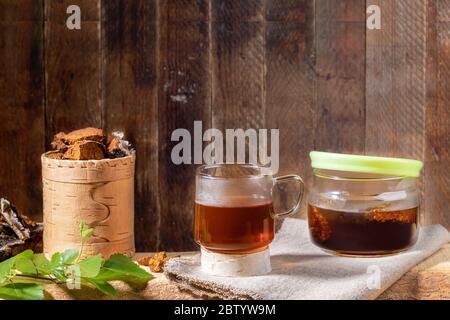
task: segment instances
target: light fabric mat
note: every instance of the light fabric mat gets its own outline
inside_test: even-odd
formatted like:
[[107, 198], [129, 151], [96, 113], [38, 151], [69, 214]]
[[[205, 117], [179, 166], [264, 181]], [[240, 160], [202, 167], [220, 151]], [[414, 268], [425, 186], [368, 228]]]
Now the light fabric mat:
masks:
[[211, 276], [201, 272], [199, 254], [192, 257], [176, 258], [169, 260], [165, 268], [166, 275], [180, 287], [188, 290], [196, 295], [204, 297], [230, 299], [374, 299], [395, 282], [404, 274], [417, 264], [438, 250], [446, 243], [450, 241], [450, 234], [444, 227], [437, 225], [421, 228], [418, 241], [415, 246], [405, 252], [398, 255], [380, 258], [356, 258], [338, 257], [325, 253], [310, 242], [307, 223], [303, 220], [287, 218], [270, 247], [272, 269], [271, 273], [261, 276], [234, 278]]

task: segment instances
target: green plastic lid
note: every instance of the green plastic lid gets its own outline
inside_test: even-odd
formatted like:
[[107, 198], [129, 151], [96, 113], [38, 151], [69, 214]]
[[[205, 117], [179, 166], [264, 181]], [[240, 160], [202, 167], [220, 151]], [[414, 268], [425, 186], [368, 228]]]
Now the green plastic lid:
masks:
[[408, 159], [384, 157], [366, 156], [313, 151], [310, 152], [311, 164], [313, 168], [351, 172], [367, 173], [388, 175], [399, 176], [418, 177], [423, 166], [422, 161]]

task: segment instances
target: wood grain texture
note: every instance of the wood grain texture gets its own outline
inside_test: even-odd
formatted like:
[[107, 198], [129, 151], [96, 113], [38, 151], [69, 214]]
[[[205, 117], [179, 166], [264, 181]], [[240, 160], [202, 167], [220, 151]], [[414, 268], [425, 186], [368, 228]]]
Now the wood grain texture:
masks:
[[412, 158], [423, 160], [424, 146], [425, 114], [425, 100], [426, 96], [425, 85], [426, 39], [426, 9], [425, 2], [421, 0], [390, 0], [388, 1], [375, 1], [369, 2], [380, 6], [382, 13], [382, 30], [367, 30], [367, 54], [366, 99], [366, 148], [367, 154], [372, 154]]
[[212, 9], [211, 36], [212, 45], [211, 49], [212, 87], [212, 126], [221, 130], [224, 134], [226, 129], [234, 129], [241, 128], [245, 130], [251, 128], [256, 129], [265, 128], [264, 76], [264, 10], [263, 1], [259, 0], [240, 1], [236, 0], [211, 0]]
[[[393, 70], [393, 85], [392, 92], [396, 92], [393, 98], [393, 105], [396, 112], [389, 116], [395, 118], [395, 137], [397, 144], [393, 150], [396, 156], [409, 157], [423, 160], [424, 142], [425, 116], [425, 79], [426, 35], [426, 9], [425, 2], [421, 0], [402, 0], [400, 1], [395, 1], [395, 28], [394, 32], [395, 38], [393, 46], [393, 56], [395, 64]], [[379, 130], [376, 131], [378, 137], [382, 137]], [[367, 123], [371, 123], [370, 118], [367, 118]], [[370, 149], [370, 145], [366, 148]]]
[[102, 127], [101, 78], [100, 13], [100, 0], [82, 0], [77, 3], [80, 7], [82, 24], [80, 30], [70, 30], [66, 27], [67, 7], [73, 3], [68, 0], [45, 0], [45, 54], [46, 76], [46, 145], [48, 149], [53, 135], [60, 131], [67, 131], [89, 126]]
[[393, 88], [394, 76], [393, 71], [395, 64], [393, 53], [395, 42], [395, 0], [375, 0], [368, 3], [378, 5], [381, 10], [382, 25], [380, 30], [367, 30], [366, 53], [367, 64], [366, 69], [366, 149], [367, 153], [388, 156], [392, 156], [395, 154], [397, 139], [395, 132], [396, 128], [395, 121], [396, 107], [393, 100], [396, 93]]
[[40, 168], [40, 156], [44, 151], [44, 84], [43, 61], [43, 2], [27, 0], [0, 0], [0, 123], [0, 196], [8, 198], [20, 211], [35, 219], [42, 219], [42, 208]]
[[[136, 180], [136, 242], [138, 250], [187, 250], [195, 247], [192, 238], [192, 202], [194, 198], [194, 165], [174, 165], [170, 157], [172, 147], [177, 143], [169, 140], [174, 129], [185, 128], [193, 134], [193, 120], [203, 120], [203, 128], [280, 128], [280, 174], [295, 173], [302, 175], [310, 186], [311, 176], [308, 154], [311, 149], [416, 158], [425, 161], [422, 182], [422, 222], [426, 224], [441, 223], [450, 228], [450, 176], [448, 172], [450, 143], [450, 0], [245, 0], [76, 0], [82, 11], [82, 29], [71, 31], [66, 26], [68, 0], [0, 0], [0, 119], [2, 123], [0, 130], [0, 195], [8, 197], [23, 212], [39, 218], [42, 208], [39, 156], [57, 131], [96, 125], [108, 130], [123, 129], [137, 149]], [[376, 3], [382, 8], [382, 30], [366, 30], [366, 7]], [[288, 203], [288, 197], [279, 202]]]
[[176, 250], [198, 248], [193, 239], [193, 217], [195, 174], [195, 166], [191, 164], [176, 165], [172, 162], [171, 155], [172, 147], [179, 143], [171, 141], [172, 132], [176, 129], [183, 128], [188, 130], [193, 138], [194, 120], [203, 121], [203, 128], [209, 128], [211, 119], [210, 108], [209, 33], [209, 1], [184, 0], [182, 1], [160, 1], [159, 13], [158, 86], [158, 136], [159, 160], [158, 164], [160, 207], [160, 241], [159, 248], [166, 250]]
[[427, 70], [426, 74], [427, 94], [426, 114], [425, 153], [424, 185], [425, 191], [424, 205], [426, 216], [426, 224], [440, 223], [450, 229], [450, 175], [448, 171], [450, 167], [450, 44], [450, 0], [438, 0], [436, 1], [428, 1], [428, 11]]
[[[265, 54], [265, 116], [267, 129], [278, 128], [280, 136], [279, 141], [279, 163], [280, 169], [279, 174], [299, 174], [306, 181], [310, 181], [311, 175], [309, 160], [309, 153], [314, 147], [314, 48], [314, 1], [305, 0], [301, 1], [266, 1]], [[280, 187], [280, 205], [286, 209], [291, 208], [295, 200], [295, 195], [297, 191], [290, 186]], [[304, 213], [305, 202], [299, 214]]]
[[136, 150], [135, 201], [135, 233], [137, 250], [146, 250], [159, 247], [160, 218], [158, 190], [158, 130], [157, 107], [157, 7], [155, 1], [147, 1], [103, 0], [102, 5], [102, 21], [103, 93], [103, 118], [104, 128], [109, 132], [116, 130], [123, 130]]
[[[382, 30], [367, 30], [366, 107], [366, 153], [370, 155], [392, 156], [424, 160], [425, 140], [426, 66], [427, 9], [425, 1], [420, 0], [408, 1], [404, 0], [396, 1], [374, 1], [370, 3], [380, 5], [382, 13]], [[425, 225], [432, 213], [425, 213], [422, 206], [421, 215], [421, 220]], [[424, 201], [424, 191], [421, 187], [422, 204]], [[423, 185], [422, 178], [418, 178], [419, 186]]]
[[322, 151], [343, 152], [360, 154], [364, 153], [365, 147], [365, 59], [366, 5], [365, 0], [336, 1], [332, 0], [316, 0], [315, 28], [316, 46], [316, 64], [315, 115], [315, 149]]
[[413, 268], [393, 285], [379, 296], [378, 299], [387, 300], [450, 300], [450, 243], [443, 247], [443, 248], [433, 255]]
[[[212, 123], [213, 127], [221, 130], [225, 138], [227, 128], [231, 130], [241, 129], [246, 132], [268, 127], [266, 123], [265, 79], [265, 1], [259, 0], [211, 0], [211, 19], [211, 39], [212, 43], [211, 52], [212, 88], [211, 96], [212, 102]], [[229, 143], [234, 144], [234, 161], [238, 162], [238, 155], [237, 138], [232, 141], [228, 140], [223, 147], [224, 161], [231, 162], [226, 153], [233, 154], [228, 148]], [[261, 162], [259, 156], [255, 159], [250, 159], [254, 154], [251, 149], [250, 138], [245, 138], [245, 162]], [[284, 199], [277, 199], [277, 203], [283, 204]], [[270, 135], [267, 140], [270, 144]]]

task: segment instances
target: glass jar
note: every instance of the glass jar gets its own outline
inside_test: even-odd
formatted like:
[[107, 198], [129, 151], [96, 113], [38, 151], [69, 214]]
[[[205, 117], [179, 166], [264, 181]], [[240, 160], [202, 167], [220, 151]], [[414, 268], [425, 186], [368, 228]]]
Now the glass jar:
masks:
[[360, 156], [317, 152], [310, 153], [314, 175], [313, 183], [308, 202], [308, 221], [311, 239], [314, 244], [326, 251], [337, 255], [352, 256], [380, 256], [394, 254], [405, 250], [415, 244], [418, 234], [419, 195], [416, 185], [416, 178], [420, 173], [423, 164], [417, 160]]

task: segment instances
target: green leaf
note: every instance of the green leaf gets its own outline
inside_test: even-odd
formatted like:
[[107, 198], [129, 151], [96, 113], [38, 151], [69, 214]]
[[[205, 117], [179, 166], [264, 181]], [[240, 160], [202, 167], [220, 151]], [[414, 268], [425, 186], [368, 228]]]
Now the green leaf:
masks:
[[26, 258], [30, 259], [32, 258], [34, 254], [32, 250], [28, 249], [20, 253], [15, 256], [8, 259], [0, 263], [0, 277], [4, 277], [10, 275], [14, 266], [15, 261], [20, 258]]
[[12, 257], [0, 263], [0, 277], [4, 277], [10, 275], [15, 261], [15, 257]]
[[120, 254], [115, 254], [110, 257], [104, 264], [99, 273], [93, 280], [100, 281], [104, 281], [121, 280], [133, 285], [139, 286], [143, 286], [154, 277], [149, 273], [140, 267], [135, 263], [128, 257], [124, 255]]
[[50, 271], [50, 262], [43, 253], [39, 253], [34, 255], [32, 260], [39, 274], [48, 274]]
[[65, 273], [64, 271], [64, 267], [62, 255], [60, 252], [57, 252], [52, 255], [50, 262], [49, 271], [50, 275], [51, 274], [59, 281], [65, 281], [66, 279]]
[[15, 262], [15, 265], [14, 265], [17, 270], [24, 274], [31, 275], [37, 275], [37, 270], [32, 260], [28, 258], [19, 257]]
[[44, 291], [42, 286], [38, 284], [30, 283], [11, 283], [4, 286], [0, 287], [0, 298], [5, 299], [14, 300], [12, 299], [31, 300], [44, 300]]
[[85, 225], [85, 221], [84, 220], [80, 220], [79, 226], [79, 230], [82, 231], [83, 230]]
[[105, 281], [101, 281], [97, 280], [87, 279], [87, 282], [93, 285], [99, 290], [103, 293], [110, 296], [116, 296], [117, 294], [116, 290], [107, 282]]
[[34, 255], [34, 252], [30, 249], [28, 249], [20, 253], [15, 256], [16, 259], [21, 258], [23, 258], [32, 259]]
[[93, 278], [97, 276], [102, 266], [103, 262], [102, 256], [99, 254], [97, 255], [88, 257], [81, 261], [78, 265], [80, 268], [80, 273], [81, 277], [88, 278]]
[[76, 249], [68, 249], [64, 251], [61, 257], [62, 259], [62, 263], [65, 264], [70, 264], [74, 262], [78, 256], [79, 255], [79, 251]]
[[91, 237], [93, 235], [94, 229], [92, 228], [88, 228], [90, 229], [85, 229], [81, 231], [81, 236], [82, 238]]
[[55, 269], [59, 267], [61, 267], [62, 263], [62, 254], [59, 252], [57, 252], [53, 254], [50, 261], [50, 267], [51, 269]]

